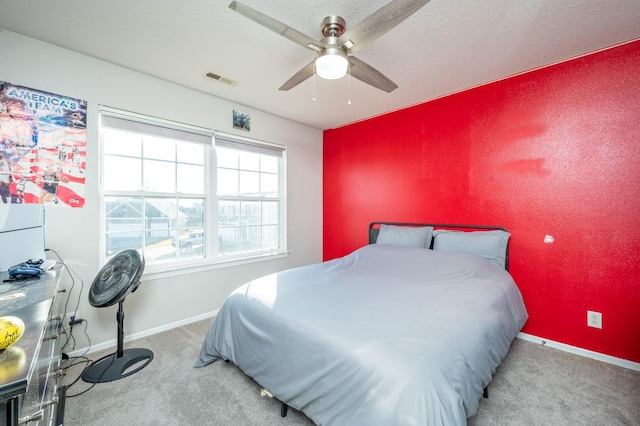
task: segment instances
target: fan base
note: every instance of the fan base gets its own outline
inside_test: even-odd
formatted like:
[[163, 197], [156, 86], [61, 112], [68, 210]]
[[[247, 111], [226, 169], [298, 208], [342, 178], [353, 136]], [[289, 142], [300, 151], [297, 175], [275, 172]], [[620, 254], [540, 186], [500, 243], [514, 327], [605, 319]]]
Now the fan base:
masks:
[[[96, 383], [115, 381], [133, 374], [139, 371], [150, 363], [153, 358], [153, 352], [147, 349], [137, 348], [131, 348], [123, 351], [120, 357], [117, 353], [113, 353], [97, 360], [83, 372], [81, 377], [85, 382]], [[136, 367], [131, 369], [134, 365]]]

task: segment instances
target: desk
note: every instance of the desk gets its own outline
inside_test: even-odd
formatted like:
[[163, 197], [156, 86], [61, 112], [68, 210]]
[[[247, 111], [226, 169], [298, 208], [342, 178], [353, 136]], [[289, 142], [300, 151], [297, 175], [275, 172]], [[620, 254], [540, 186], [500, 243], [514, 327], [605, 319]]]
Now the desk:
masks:
[[[20, 317], [25, 324], [25, 330], [21, 339], [0, 353], [0, 425], [15, 426], [19, 424], [38, 425], [59, 425], [63, 423], [64, 409], [64, 390], [60, 368], [61, 356], [61, 345], [65, 339], [62, 328], [64, 317], [64, 297], [59, 292], [59, 284], [63, 266], [58, 265], [35, 278], [5, 283], [0, 283], [0, 315]], [[1, 272], [0, 279], [8, 279], [8, 272]]]

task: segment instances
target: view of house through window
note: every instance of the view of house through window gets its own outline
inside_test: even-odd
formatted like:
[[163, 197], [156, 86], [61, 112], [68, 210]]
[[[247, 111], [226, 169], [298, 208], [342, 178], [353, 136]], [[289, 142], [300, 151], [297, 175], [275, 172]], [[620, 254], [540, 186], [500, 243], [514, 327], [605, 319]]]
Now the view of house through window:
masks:
[[216, 151], [218, 163], [217, 188], [219, 212], [218, 217], [219, 248], [221, 254], [232, 254], [274, 250], [280, 247], [279, 219], [280, 205], [279, 198], [280, 188], [279, 173], [281, 157], [227, 148], [217, 147]]
[[208, 262], [282, 252], [285, 248], [283, 210], [283, 173], [284, 149], [279, 146], [217, 134], [213, 145], [213, 132], [125, 113], [105, 108], [101, 112], [100, 136], [102, 152], [102, 188], [104, 215], [104, 255], [106, 260], [125, 249], [137, 249], [144, 255], [147, 267], [198, 262]]

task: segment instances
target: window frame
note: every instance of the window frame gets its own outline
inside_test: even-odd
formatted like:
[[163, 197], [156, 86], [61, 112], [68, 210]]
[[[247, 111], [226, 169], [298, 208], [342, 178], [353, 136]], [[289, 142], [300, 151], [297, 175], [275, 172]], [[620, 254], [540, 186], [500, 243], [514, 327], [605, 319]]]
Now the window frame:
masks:
[[[228, 148], [232, 149], [260, 154], [273, 155], [280, 158], [278, 162], [278, 172], [279, 180], [277, 197], [230, 195], [219, 195], [216, 188], [216, 203], [222, 200], [227, 201], [251, 202], [276, 201], [279, 203], [278, 216], [279, 238], [279, 248], [271, 250], [263, 250], [256, 254], [256, 256], [268, 256], [287, 253], [286, 212], [286, 148], [281, 145], [259, 141], [221, 132], [215, 132], [214, 137], [214, 147]], [[250, 252], [231, 255], [219, 255], [220, 259], [230, 260], [253, 257]], [[216, 176], [218, 169], [218, 165], [216, 161]], [[216, 230], [217, 236], [220, 230]], [[217, 227], [219, 220], [216, 224]]]
[[[106, 156], [103, 127], [115, 128], [111, 125], [104, 125], [104, 117], [108, 117], [107, 121], [118, 119], [140, 124], [141, 133], [154, 135], [143, 130], [155, 126], [170, 130], [177, 130], [176, 136], [183, 132], [209, 137], [204, 156], [204, 185], [205, 211], [203, 227], [206, 233], [206, 243], [204, 256], [200, 258], [187, 258], [145, 265], [145, 276], [170, 276], [255, 262], [288, 256], [286, 224], [286, 146], [220, 132], [209, 129], [157, 118], [100, 105], [99, 112], [98, 138], [99, 142], [99, 174], [100, 260], [103, 265], [109, 257], [106, 251], [106, 201], [108, 197], [128, 197], [144, 199], [145, 197], [182, 198], [199, 198], [199, 194], [185, 194], [178, 192], [155, 192], [135, 190], [109, 190], [105, 188], [105, 160]], [[279, 243], [276, 249], [225, 255], [220, 255], [218, 242], [219, 230], [219, 213], [217, 183], [218, 169], [216, 147], [216, 142], [221, 140], [255, 148], [259, 150], [263, 149], [269, 152], [279, 151], [281, 159], [278, 161], [279, 193], [275, 199], [279, 204], [278, 222], [279, 234]], [[166, 136], [177, 140], [194, 141], [172, 136]], [[140, 158], [145, 158], [142, 152]]]

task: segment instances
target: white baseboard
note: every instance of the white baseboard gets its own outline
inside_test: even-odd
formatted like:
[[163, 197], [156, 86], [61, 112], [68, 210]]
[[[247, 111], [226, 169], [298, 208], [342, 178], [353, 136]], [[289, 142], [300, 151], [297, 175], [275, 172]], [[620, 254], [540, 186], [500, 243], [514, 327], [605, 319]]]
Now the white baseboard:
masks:
[[[126, 342], [149, 336], [198, 321], [213, 317], [217, 314], [219, 310], [213, 311], [164, 325], [125, 336], [124, 341]], [[105, 349], [113, 348], [117, 347], [117, 339], [113, 339], [102, 343], [91, 346], [87, 352], [86, 348], [72, 352], [68, 354], [70, 357], [85, 355]]]
[[635, 362], [615, 357], [592, 351], [569, 345], [542, 338], [525, 333], [520, 332], [517, 336], [520, 339], [547, 346], [567, 352], [599, 361], [615, 365], [640, 372], [640, 363]]

